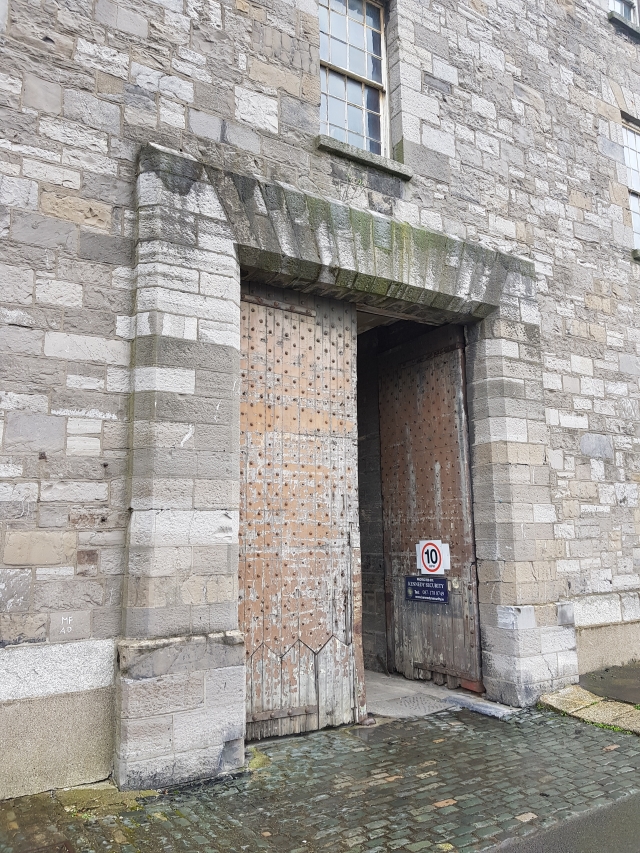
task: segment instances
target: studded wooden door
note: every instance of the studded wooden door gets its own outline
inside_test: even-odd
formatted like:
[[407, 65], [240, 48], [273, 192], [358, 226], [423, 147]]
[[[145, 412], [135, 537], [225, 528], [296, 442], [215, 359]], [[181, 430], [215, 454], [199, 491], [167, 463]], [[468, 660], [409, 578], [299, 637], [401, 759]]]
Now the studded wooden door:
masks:
[[[464, 368], [464, 337], [460, 327], [443, 327], [380, 356], [380, 421], [388, 664], [408, 678], [425, 678], [454, 687], [460, 684], [474, 690], [482, 690], [478, 620], [477, 584], [469, 468]], [[447, 604], [405, 600], [405, 576], [418, 574], [416, 563], [416, 543], [427, 538], [438, 538], [450, 545], [451, 569], [447, 574], [449, 599]]]
[[244, 287], [242, 296], [241, 377], [240, 618], [246, 637], [247, 661], [247, 738], [252, 739], [305, 731], [358, 720], [364, 707], [361, 635], [361, 587], [357, 493], [356, 352], [356, 310], [347, 303], [252, 284]]

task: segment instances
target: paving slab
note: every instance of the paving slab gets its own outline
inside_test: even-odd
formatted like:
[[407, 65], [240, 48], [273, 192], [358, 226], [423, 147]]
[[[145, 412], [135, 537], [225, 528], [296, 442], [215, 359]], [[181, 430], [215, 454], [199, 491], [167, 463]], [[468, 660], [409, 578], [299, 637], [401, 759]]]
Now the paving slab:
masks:
[[549, 711], [525, 710], [503, 721], [470, 712], [445, 710], [419, 719], [383, 720], [370, 727], [354, 726], [258, 743], [248, 751], [253, 769], [224, 780], [185, 787], [118, 803], [112, 789], [105, 790], [106, 804], [101, 804], [99, 791], [32, 796], [0, 803], [0, 853], [24, 853], [49, 846], [66, 844], [65, 853], [321, 853], [388, 853], [393, 850], [462, 853], [491, 850], [509, 838], [519, 838], [561, 824], [574, 815], [605, 807], [640, 791], [640, 746], [633, 735], [602, 729]]
[[617, 720], [630, 712], [631, 708], [628, 704], [611, 701], [604, 700], [576, 711], [574, 715], [583, 720], [590, 722], [608, 725], [617, 724]]
[[572, 714], [582, 709], [593, 705], [603, 701], [601, 697], [595, 695], [577, 685], [571, 685], [553, 693], [543, 695], [540, 699], [541, 704], [567, 714]]
[[[636, 734], [640, 734], [640, 710], [634, 708], [616, 719], [614, 724], [618, 727]], [[627, 704], [626, 706], [627, 710], [629, 707]]]
[[615, 727], [634, 734], [640, 734], [640, 709], [631, 704], [601, 697], [589, 691], [578, 685], [572, 685], [554, 693], [540, 696], [539, 705], [574, 717], [590, 723]]

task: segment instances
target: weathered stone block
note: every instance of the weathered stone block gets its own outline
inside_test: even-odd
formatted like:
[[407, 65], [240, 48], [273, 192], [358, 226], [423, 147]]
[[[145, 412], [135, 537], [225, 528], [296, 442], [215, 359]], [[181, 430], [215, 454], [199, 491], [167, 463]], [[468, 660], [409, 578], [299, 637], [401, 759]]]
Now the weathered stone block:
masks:
[[6, 646], [27, 643], [41, 643], [46, 641], [47, 635], [48, 615], [44, 614], [10, 613], [0, 615], [0, 648]]
[[67, 609], [78, 611], [85, 611], [104, 604], [104, 585], [96, 580], [80, 579], [72, 579], [54, 579], [43, 582], [36, 582], [34, 594], [34, 606], [38, 611], [47, 610], [56, 611]]
[[126, 266], [132, 262], [133, 256], [133, 241], [129, 238], [97, 234], [82, 230], [80, 234], [78, 246], [78, 253], [80, 257], [95, 262]]
[[55, 358], [120, 365], [130, 365], [130, 346], [128, 342], [110, 340], [100, 337], [87, 335], [69, 334], [58, 332], [47, 332], [45, 336], [44, 349], [45, 355]]
[[76, 543], [76, 536], [75, 532], [43, 530], [32, 530], [30, 531], [8, 531], [6, 535], [3, 556], [4, 563], [8, 565], [51, 565], [68, 563], [74, 559]]
[[580, 437], [580, 451], [585, 455], [593, 458], [608, 459], [613, 459], [614, 455], [612, 437], [607, 435], [586, 433]]
[[93, 690], [112, 686], [114, 681], [115, 643], [111, 640], [87, 640], [66, 644], [40, 645], [30, 644], [10, 646], [0, 651], [0, 702], [73, 692]]
[[119, 724], [119, 729], [117, 747], [119, 758], [129, 761], [135, 761], [164, 756], [172, 751], [173, 721], [170, 715], [139, 720], [122, 719]]
[[15, 611], [29, 611], [31, 602], [31, 571], [23, 569], [0, 569], [0, 605], [3, 611], [9, 613]]
[[[111, 772], [113, 748], [113, 688], [104, 688], [90, 691], [51, 695], [14, 702], [0, 703], [0, 727], [7, 742], [23, 744], [19, 750], [7, 750], [0, 767], [0, 798], [18, 797], [27, 794], [94, 782], [107, 778]], [[61, 748], [65, 750], [61, 761]]]
[[121, 714], [124, 719], [145, 719], [160, 715], [204, 707], [204, 672], [187, 673], [189, 672], [145, 678], [122, 678], [119, 689], [121, 698]]
[[220, 118], [199, 110], [189, 109], [189, 127], [191, 131], [199, 136], [218, 142], [221, 138], [222, 126], [222, 122]]
[[235, 86], [235, 118], [259, 129], [278, 133], [278, 103], [277, 99], [240, 86]]
[[45, 481], [41, 482], [40, 497], [42, 501], [62, 501], [86, 503], [95, 501], [103, 502], [108, 499], [109, 486], [107, 482], [79, 482], [60, 480], [58, 481]]
[[35, 213], [16, 211], [13, 217], [10, 232], [12, 239], [25, 244], [48, 249], [60, 247], [69, 252], [75, 252], [77, 237], [77, 230], [75, 225], [57, 220], [51, 217], [45, 217]]
[[33, 109], [55, 115], [61, 114], [62, 106], [62, 89], [59, 84], [45, 80], [31, 73], [27, 73], [24, 77], [23, 104]]

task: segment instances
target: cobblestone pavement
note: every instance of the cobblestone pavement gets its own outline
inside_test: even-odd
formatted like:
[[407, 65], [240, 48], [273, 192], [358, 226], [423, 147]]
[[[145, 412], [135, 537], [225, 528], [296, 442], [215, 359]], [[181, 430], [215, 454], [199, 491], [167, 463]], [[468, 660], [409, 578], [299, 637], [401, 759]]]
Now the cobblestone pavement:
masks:
[[636, 736], [599, 728], [548, 712], [527, 711], [505, 722], [464, 711], [445, 712], [419, 720], [380, 720], [376, 727], [333, 730], [261, 744], [252, 754], [253, 771], [235, 778], [172, 791], [141, 801], [139, 807], [100, 808], [95, 812], [77, 811], [49, 794], [0, 803], [0, 853], [19, 853], [66, 839], [76, 853], [175, 853], [235, 853], [241, 851], [276, 851], [280, 853], [406, 851], [485, 851], [506, 838], [531, 833], [583, 811], [607, 804], [640, 790], [640, 741]]

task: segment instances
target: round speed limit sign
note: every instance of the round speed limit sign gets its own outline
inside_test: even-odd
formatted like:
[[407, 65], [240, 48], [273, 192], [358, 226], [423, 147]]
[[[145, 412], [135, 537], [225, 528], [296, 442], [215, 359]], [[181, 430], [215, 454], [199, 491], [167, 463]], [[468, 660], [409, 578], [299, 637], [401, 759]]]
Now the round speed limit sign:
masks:
[[421, 574], [436, 575], [442, 575], [450, 569], [450, 552], [449, 545], [438, 539], [421, 540], [416, 546], [417, 569]]
[[438, 574], [442, 565], [442, 551], [438, 544], [432, 541], [421, 543], [421, 565], [422, 571], [432, 574]]

